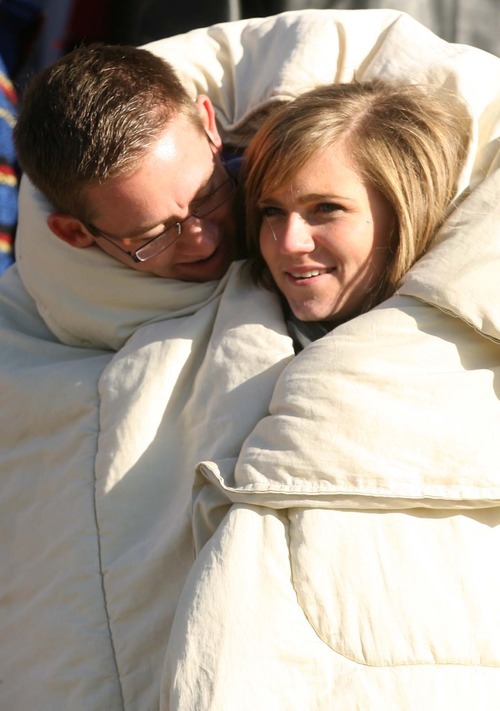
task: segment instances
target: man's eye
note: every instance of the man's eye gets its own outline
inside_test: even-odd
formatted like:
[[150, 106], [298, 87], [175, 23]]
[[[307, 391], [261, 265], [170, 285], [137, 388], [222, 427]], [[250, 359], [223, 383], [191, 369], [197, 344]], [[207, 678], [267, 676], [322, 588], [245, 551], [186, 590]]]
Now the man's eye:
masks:
[[145, 235], [137, 236], [128, 238], [124, 240], [129, 246], [133, 247], [138, 248], [142, 246], [146, 243], [163, 236], [168, 233], [171, 227], [163, 228], [158, 231], [158, 232]]
[[196, 207], [201, 203], [202, 203], [206, 196], [210, 191], [206, 186], [205, 188], [199, 191], [194, 198], [190, 201], [189, 206], [189, 210], [196, 209]]
[[166, 227], [163, 227], [160, 231], [155, 234], [151, 234], [150, 236], [143, 238], [143, 241], [148, 242], [155, 239], [161, 238], [165, 236], [170, 233], [176, 233], [176, 227], [178, 223], [175, 223]]
[[204, 204], [206, 200], [212, 196], [214, 192], [216, 192], [219, 186], [217, 181], [217, 177], [214, 172], [208, 183], [203, 186], [198, 192], [191, 202], [189, 208], [191, 212], [196, 212], [196, 209]]
[[197, 217], [199, 212], [202, 212], [208, 203], [209, 200], [212, 196], [212, 192], [204, 192], [204, 195], [199, 195], [189, 203], [189, 214]]

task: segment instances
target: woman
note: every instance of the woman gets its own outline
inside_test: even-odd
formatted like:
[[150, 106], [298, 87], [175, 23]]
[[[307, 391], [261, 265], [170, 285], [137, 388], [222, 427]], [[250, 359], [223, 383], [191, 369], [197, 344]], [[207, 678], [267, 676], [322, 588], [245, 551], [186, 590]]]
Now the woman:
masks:
[[[222, 460], [200, 464], [200, 487], [195, 507], [196, 521], [221, 521], [193, 567], [174, 625], [164, 683], [171, 691], [168, 708], [344, 711], [456, 709], [495, 710], [500, 696], [500, 575], [496, 561], [500, 545], [499, 404], [497, 393], [500, 364], [497, 265], [500, 261], [498, 170], [462, 201], [436, 236], [452, 201], [468, 141], [467, 122], [458, 103], [422, 94], [417, 87], [389, 87], [376, 83], [318, 89], [278, 110], [255, 136], [246, 158], [250, 237], [258, 254], [257, 277], [279, 289], [290, 311], [300, 353], [280, 375], [267, 416], [248, 437], [237, 461]], [[223, 496], [234, 504], [221, 516]]]
[[326, 85], [306, 94], [275, 112], [247, 149], [247, 221], [257, 280], [277, 287], [294, 316], [295, 327], [299, 334], [305, 330], [300, 322], [325, 322], [315, 330], [318, 335], [364, 312], [393, 294], [406, 271], [422, 256], [445, 217], [454, 196], [470, 138], [469, 121], [463, 108], [450, 96], [447, 102], [441, 92], [439, 99], [420, 88], [376, 82]]

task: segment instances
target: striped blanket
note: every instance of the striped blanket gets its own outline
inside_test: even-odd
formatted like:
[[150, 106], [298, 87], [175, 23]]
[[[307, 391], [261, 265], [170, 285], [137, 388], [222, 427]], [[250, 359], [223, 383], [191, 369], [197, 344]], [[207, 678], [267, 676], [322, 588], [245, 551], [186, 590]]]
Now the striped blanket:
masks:
[[12, 133], [17, 113], [17, 97], [13, 86], [7, 75], [4, 65], [0, 57], [0, 275], [14, 260], [14, 250], [13, 243], [17, 217], [18, 179]]

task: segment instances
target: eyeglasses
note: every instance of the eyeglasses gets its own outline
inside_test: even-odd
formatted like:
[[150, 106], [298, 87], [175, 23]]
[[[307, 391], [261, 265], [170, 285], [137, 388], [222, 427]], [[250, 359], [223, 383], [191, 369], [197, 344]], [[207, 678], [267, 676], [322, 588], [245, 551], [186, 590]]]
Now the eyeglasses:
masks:
[[[219, 162], [228, 178], [217, 187], [213, 191], [192, 203], [189, 215], [165, 229], [158, 235], [147, 241], [135, 250], [131, 251], [120, 246], [115, 240], [126, 240], [103, 232], [90, 223], [84, 222], [86, 228], [93, 236], [102, 238], [108, 241], [117, 249], [124, 253], [136, 263], [143, 262], [155, 257], [178, 241], [182, 235], [183, 225], [191, 218], [203, 218], [216, 211], [234, 195], [237, 185], [237, 179], [231, 175], [222, 156], [217, 151], [214, 160]], [[218, 169], [216, 164], [214, 172]]]

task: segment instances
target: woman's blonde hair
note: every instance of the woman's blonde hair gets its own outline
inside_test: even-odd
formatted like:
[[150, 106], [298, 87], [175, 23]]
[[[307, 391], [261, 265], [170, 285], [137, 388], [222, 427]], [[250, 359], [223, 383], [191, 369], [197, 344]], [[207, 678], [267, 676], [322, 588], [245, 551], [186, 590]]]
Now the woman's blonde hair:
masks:
[[254, 275], [257, 281], [270, 286], [272, 281], [259, 250], [259, 235], [262, 218], [258, 208], [261, 201], [284, 187], [288, 187], [299, 170], [319, 152], [342, 140], [362, 179], [385, 197], [395, 214], [394, 245], [383, 283], [369, 298], [366, 308], [370, 308], [393, 294], [405, 273], [426, 251], [434, 234], [443, 222], [456, 192], [458, 179], [466, 156], [470, 138], [470, 119], [462, 103], [443, 88], [437, 93], [421, 86], [396, 84], [377, 80], [342, 84], [322, 85], [277, 108], [267, 119], [252, 139], [245, 154], [244, 165], [248, 246], [254, 259]]

